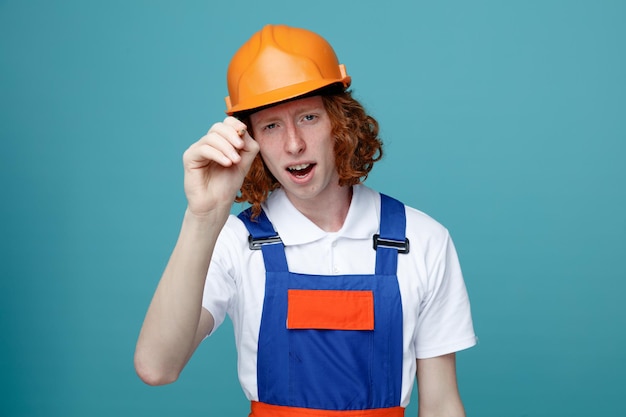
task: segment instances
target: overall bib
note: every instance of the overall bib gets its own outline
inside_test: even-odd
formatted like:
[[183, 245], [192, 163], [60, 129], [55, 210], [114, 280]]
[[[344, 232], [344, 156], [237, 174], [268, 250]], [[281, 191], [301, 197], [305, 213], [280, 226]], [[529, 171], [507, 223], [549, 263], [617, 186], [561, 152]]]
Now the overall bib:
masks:
[[381, 194], [381, 213], [380, 234], [373, 237], [376, 260], [375, 275], [338, 275], [328, 276], [301, 274], [289, 272], [282, 242], [264, 212], [252, 222], [249, 209], [239, 215], [250, 233], [250, 248], [262, 250], [266, 271], [265, 296], [259, 332], [257, 374], [259, 402], [252, 402], [251, 417], [337, 416], [396, 417], [404, 415], [404, 408], [400, 407], [401, 396], [403, 343], [401, 298], [396, 274], [398, 253], [408, 253], [408, 241], [405, 236], [406, 219], [404, 205], [396, 200]]

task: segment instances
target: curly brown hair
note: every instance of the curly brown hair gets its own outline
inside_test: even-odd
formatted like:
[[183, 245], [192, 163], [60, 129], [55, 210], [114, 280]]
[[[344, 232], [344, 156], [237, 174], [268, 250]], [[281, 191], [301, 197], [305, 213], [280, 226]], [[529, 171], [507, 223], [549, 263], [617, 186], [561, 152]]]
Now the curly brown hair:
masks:
[[[381, 159], [383, 155], [382, 140], [378, 137], [379, 129], [378, 123], [374, 118], [367, 114], [364, 108], [352, 95], [351, 91], [344, 91], [328, 94], [321, 94], [325, 108], [331, 121], [331, 134], [334, 138], [335, 162], [339, 177], [339, 186], [350, 186], [358, 184], [366, 179], [375, 162]], [[270, 192], [280, 187], [280, 183], [274, 177], [264, 163], [259, 153], [253, 162], [240, 190], [240, 194], [236, 197], [235, 202], [249, 202], [252, 207], [252, 218], [257, 217], [261, 211], [261, 205], [268, 197]], [[249, 116], [239, 117], [250, 127]]]

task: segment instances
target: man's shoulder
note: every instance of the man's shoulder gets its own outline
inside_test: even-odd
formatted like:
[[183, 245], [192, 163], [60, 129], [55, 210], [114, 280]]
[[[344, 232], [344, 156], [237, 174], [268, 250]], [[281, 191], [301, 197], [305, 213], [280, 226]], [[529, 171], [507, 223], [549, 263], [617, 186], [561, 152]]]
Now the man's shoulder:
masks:
[[247, 242], [248, 237], [249, 233], [243, 221], [235, 214], [231, 214], [228, 218], [222, 229], [218, 238], [222, 243], [229, 242], [232, 244], [237, 243]]
[[431, 215], [409, 204], [401, 198], [386, 193], [389, 197], [394, 198], [403, 203], [405, 207], [407, 230], [407, 234], [417, 234], [423, 237], [429, 236], [434, 238], [447, 239], [449, 233], [446, 227]]

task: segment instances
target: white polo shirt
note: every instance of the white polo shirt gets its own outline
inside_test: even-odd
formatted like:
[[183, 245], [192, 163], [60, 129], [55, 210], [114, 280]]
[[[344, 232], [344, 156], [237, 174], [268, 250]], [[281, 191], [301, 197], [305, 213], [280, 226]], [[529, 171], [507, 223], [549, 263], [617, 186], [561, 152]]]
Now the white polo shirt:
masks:
[[[398, 255], [398, 279], [402, 301], [403, 321], [403, 366], [401, 407], [408, 406], [416, 370], [416, 358], [430, 358], [468, 348], [476, 343], [468, 297], [454, 245], [446, 229], [428, 215], [406, 206], [407, 236], [410, 242], [410, 253]], [[376, 253], [372, 245], [372, 236], [378, 232], [380, 221], [380, 194], [364, 185], [356, 185], [354, 191], [349, 212], [341, 230], [330, 233], [323, 231], [298, 211], [290, 202], [281, 188], [272, 192], [263, 208], [285, 245], [285, 252], [290, 272], [323, 275], [374, 274]], [[239, 379], [246, 397], [252, 401], [259, 401], [256, 375], [257, 347], [265, 287], [265, 269], [261, 251], [248, 249], [248, 230], [237, 217], [231, 215], [220, 234], [209, 269], [202, 304], [215, 318], [214, 332], [228, 314], [233, 324], [238, 355], [238, 367]]]

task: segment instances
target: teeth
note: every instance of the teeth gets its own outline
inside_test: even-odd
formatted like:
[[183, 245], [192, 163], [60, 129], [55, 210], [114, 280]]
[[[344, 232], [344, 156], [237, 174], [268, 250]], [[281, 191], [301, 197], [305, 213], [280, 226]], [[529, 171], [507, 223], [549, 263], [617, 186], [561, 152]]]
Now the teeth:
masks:
[[296, 165], [289, 167], [288, 166], [288, 170], [293, 171], [302, 170], [308, 167], [310, 165], [308, 164], [299, 164], [301, 165]]

